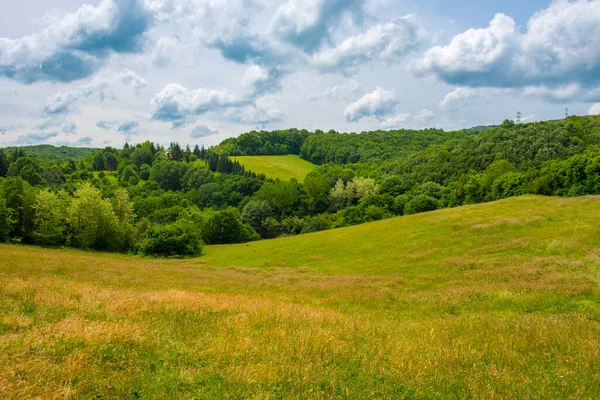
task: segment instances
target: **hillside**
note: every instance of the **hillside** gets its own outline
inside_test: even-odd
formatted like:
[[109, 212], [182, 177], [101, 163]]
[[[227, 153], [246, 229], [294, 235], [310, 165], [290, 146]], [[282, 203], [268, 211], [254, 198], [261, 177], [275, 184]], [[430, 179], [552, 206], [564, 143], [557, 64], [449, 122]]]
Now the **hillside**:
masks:
[[47, 161], [60, 162], [67, 160], [71, 160], [78, 162], [91, 155], [91, 154], [98, 149], [92, 148], [60, 146], [56, 146], [44, 144], [45, 145], [34, 145], [18, 147], [9, 147], [3, 150], [10, 154], [16, 149], [22, 149], [26, 155], [31, 157], [42, 163]]
[[300, 182], [303, 181], [307, 174], [315, 168], [315, 165], [302, 159], [296, 155], [284, 155], [280, 156], [241, 156], [231, 157], [231, 159], [239, 162], [247, 170], [259, 174], [263, 174], [268, 178], [286, 180], [295, 179]]
[[237, 245], [209, 246], [201, 259], [161, 260], [89, 252], [6, 245], [0, 247], [0, 397], [100, 397], [215, 398], [227, 393], [230, 398], [599, 398], [597, 361], [600, 356], [600, 293], [597, 287], [600, 267], [600, 196], [575, 198], [519, 197], [497, 202], [447, 209], [311, 234]]

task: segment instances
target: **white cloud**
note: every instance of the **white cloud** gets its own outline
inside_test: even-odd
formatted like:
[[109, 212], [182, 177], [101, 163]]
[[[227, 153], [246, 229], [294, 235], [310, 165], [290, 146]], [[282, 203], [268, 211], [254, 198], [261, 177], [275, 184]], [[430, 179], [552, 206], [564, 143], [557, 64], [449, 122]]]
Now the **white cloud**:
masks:
[[269, 123], [281, 121], [285, 113], [276, 106], [279, 98], [275, 95], [270, 95], [259, 98], [251, 105], [244, 107], [239, 110], [233, 110], [236, 115], [233, 115], [230, 111], [229, 115], [234, 117], [234, 119], [239, 118], [239, 122], [256, 125], [257, 127], [261, 127]]
[[343, 84], [331, 86], [326, 88], [322, 94], [308, 96], [309, 101], [325, 100], [329, 101], [336, 100], [345, 100], [347, 101], [356, 98], [359, 92], [363, 89], [361, 84], [357, 80], [352, 78], [345, 81]]
[[74, 123], [72, 122], [70, 123], [66, 123], [61, 126], [61, 132], [65, 133], [72, 134], [76, 133], [77, 127], [78, 126]]
[[269, 28], [270, 33], [281, 40], [292, 44], [310, 53], [318, 49], [322, 43], [330, 39], [330, 28], [336, 26], [345, 14], [355, 15], [360, 17], [363, 4], [363, 0], [289, 0], [276, 10]]
[[54, 81], [69, 82], [90, 76], [102, 66], [111, 53], [131, 53], [140, 51], [140, 44], [144, 34], [152, 24], [152, 17], [137, 0], [104, 0], [96, 7], [85, 5], [72, 14], [66, 15], [62, 19], [49, 23], [47, 27], [37, 33], [16, 39], [0, 38], [0, 75], [25, 83], [31, 83], [41, 81]]
[[600, 115], [600, 103], [596, 103], [590, 107], [588, 111], [588, 115]]
[[281, 88], [281, 84], [280, 80], [283, 74], [283, 73], [273, 68], [268, 68], [255, 65], [249, 66], [244, 75], [241, 82], [242, 86], [249, 92], [249, 95], [260, 95], [271, 92], [279, 91]]
[[395, 92], [394, 90], [386, 90], [381, 87], [377, 87], [373, 92], [364, 95], [363, 97], [347, 106], [344, 112], [345, 119], [350, 122], [355, 122], [366, 117], [372, 117], [381, 118], [388, 114], [392, 113], [397, 103]]
[[151, 100], [151, 114], [154, 119], [164, 121], [177, 122], [212, 111], [220, 110], [232, 107], [237, 107], [248, 103], [248, 100], [244, 98], [223, 90], [217, 90], [205, 88], [201, 88], [194, 90], [190, 90], [179, 84], [169, 84]]
[[323, 49], [312, 56], [311, 63], [318, 70], [330, 72], [355, 72], [366, 63], [373, 62], [389, 63], [397, 60], [409, 51], [414, 49], [421, 44], [422, 39], [419, 29], [410, 16], [387, 23], [374, 25], [366, 31], [355, 36], [350, 37], [344, 40], [336, 47]]
[[513, 19], [503, 14], [497, 14], [486, 29], [470, 29], [454, 37], [447, 46], [434, 46], [410, 66], [412, 71], [419, 76], [432, 75], [450, 84], [469, 87], [526, 88], [526, 93], [557, 100], [576, 97], [584, 101], [590, 101], [589, 90], [577, 90], [576, 85], [583, 87], [596, 87], [600, 82], [600, 41], [594, 39], [600, 36], [600, 0], [557, 0], [546, 9], [534, 14], [529, 21], [525, 33], [519, 32]]
[[152, 61], [153, 65], [159, 68], [167, 68], [171, 64], [173, 55], [173, 49], [176, 43], [175, 39], [164, 37], [158, 40], [155, 46], [154, 50], [152, 54]]
[[79, 105], [88, 98], [95, 97], [100, 101], [104, 101], [107, 96], [113, 98], [117, 97], [109, 90], [116, 84], [120, 84], [133, 89], [139, 94], [140, 89], [146, 86], [147, 81], [132, 71], [126, 71], [111, 76], [105, 73], [97, 76], [87, 84], [77, 89], [57, 93], [46, 100], [44, 109], [47, 114], [51, 115], [64, 114], [76, 110]]
[[381, 122], [381, 127], [391, 129], [404, 127], [419, 128], [423, 127], [429, 123], [435, 118], [435, 114], [430, 110], [424, 109], [414, 114], [406, 113], [402, 113], [385, 118]]
[[208, 127], [205, 125], [197, 125], [192, 131], [191, 135], [189, 136], [192, 138], [198, 138], [210, 136], [218, 134], [218, 130], [213, 130]]

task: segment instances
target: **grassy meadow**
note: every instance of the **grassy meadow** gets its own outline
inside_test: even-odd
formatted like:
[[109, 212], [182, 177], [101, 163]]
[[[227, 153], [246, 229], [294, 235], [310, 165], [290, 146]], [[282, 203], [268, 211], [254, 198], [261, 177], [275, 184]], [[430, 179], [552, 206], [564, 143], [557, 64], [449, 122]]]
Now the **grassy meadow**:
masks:
[[317, 166], [295, 155], [283, 155], [279, 156], [235, 156], [230, 158], [236, 160], [243, 165], [246, 170], [251, 171], [257, 174], [264, 174], [267, 178], [286, 180], [294, 178], [302, 182], [308, 173], [312, 171]]
[[600, 399], [600, 197], [565, 198], [521, 197], [490, 203], [443, 210], [306, 235], [245, 244], [208, 247], [200, 259], [162, 260], [70, 250], [0, 245], [0, 398], [257, 398], [384, 398], [395, 399], [466, 398], [489, 399], [525, 398]]

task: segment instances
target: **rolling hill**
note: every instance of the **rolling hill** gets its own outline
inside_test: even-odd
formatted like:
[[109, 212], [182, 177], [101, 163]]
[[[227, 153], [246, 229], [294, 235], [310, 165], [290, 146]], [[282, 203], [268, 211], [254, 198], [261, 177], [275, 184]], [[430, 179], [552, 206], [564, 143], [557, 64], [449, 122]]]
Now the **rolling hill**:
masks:
[[91, 155], [91, 154], [98, 149], [92, 148], [60, 146], [56, 146], [45, 144], [40, 145], [32, 145], [17, 147], [8, 147], [4, 149], [9, 154], [16, 149], [22, 149], [26, 155], [31, 157], [42, 163], [47, 161], [56, 162], [61, 162], [67, 160], [73, 160], [74, 162], [78, 162]]
[[0, 244], [0, 397], [109, 397], [214, 398], [226, 395], [232, 398], [599, 398], [597, 362], [600, 356], [600, 225], [600, 197], [558, 198], [530, 196], [403, 217], [318, 233], [243, 244], [208, 247], [200, 259], [162, 260], [70, 250]]
[[263, 174], [269, 178], [285, 180], [289, 180], [293, 178], [301, 182], [311, 170], [317, 167], [309, 162], [302, 159], [296, 155], [282, 155], [280, 156], [235, 156], [230, 158], [236, 160], [243, 165], [246, 170], [251, 171], [257, 174]]

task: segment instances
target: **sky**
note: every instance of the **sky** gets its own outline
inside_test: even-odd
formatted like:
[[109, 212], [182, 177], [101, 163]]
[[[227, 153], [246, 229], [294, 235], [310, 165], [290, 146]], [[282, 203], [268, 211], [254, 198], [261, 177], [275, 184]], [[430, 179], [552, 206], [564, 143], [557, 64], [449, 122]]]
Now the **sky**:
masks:
[[367, 130], [434, 127], [449, 130], [500, 123], [521, 113], [523, 121], [558, 119], [566, 114], [600, 114], [600, 0], [245, 0], [0, 0], [0, 146], [47, 144], [94, 147], [115, 146], [149, 140], [166, 145], [172, 141], [210, 146], [249, 130], [298, 128], [359, 132]]

